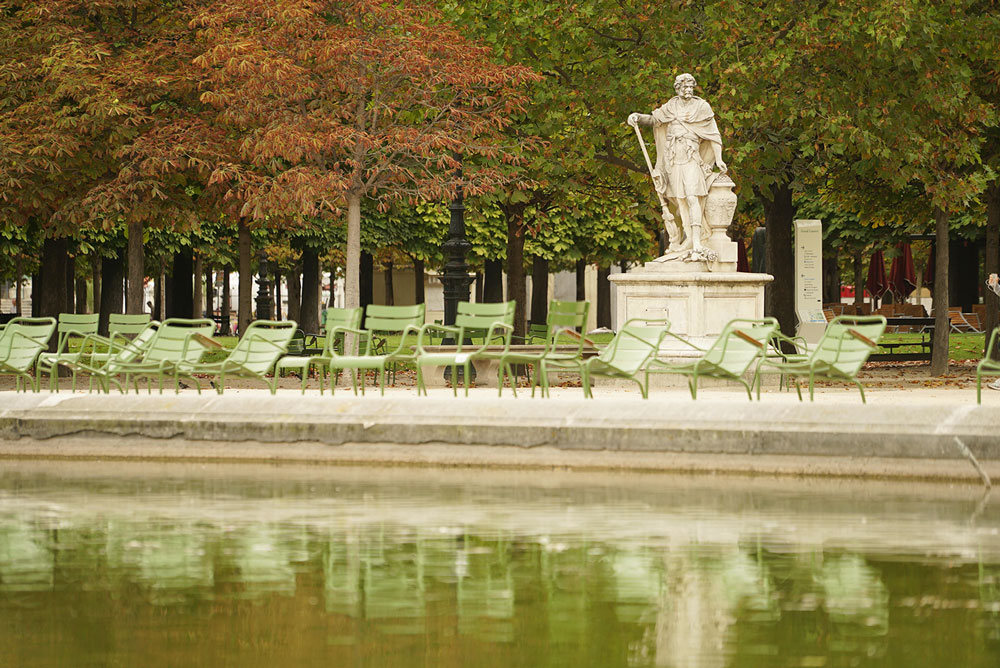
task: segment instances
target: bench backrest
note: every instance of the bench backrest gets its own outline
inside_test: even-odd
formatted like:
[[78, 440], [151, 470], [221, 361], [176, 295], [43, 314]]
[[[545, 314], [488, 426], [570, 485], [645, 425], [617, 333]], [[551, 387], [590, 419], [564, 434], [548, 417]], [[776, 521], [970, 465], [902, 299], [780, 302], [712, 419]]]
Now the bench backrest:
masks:
[[410, 325], [418, 328], [424, 324], [425, 316], [425, 304], [402, 306], [373, 305], [373, 304], [366, 307], [366, 311], [364, 328], [370, 331], [396, 333], [402, 332]]
[[143, 357], [143, 361], [152, 362], [158, 362], [162, 361], [196, 363], [200, 360], [207, 349], [192, 338], [196, 333], [210, 338], [215, 329], [214, 322], [209, 318], [197, 319], [191, 319], [171, 318], [163, 321], [152, 339], [146, 352]]
[[8, 325], [8, 329], [11, 325], [17, 325], [19, 333], [40, 343], [46, 348], [57, 326], [57, 322], [55, 318], [49, 317], [18, 317], [11, 320]]
[[[512, 326], [514, 317], [516, 303], [512, 300], [507, 302], [491, 303], [474, 303], [462, 301], [458, 303], [456, 317], [455, 326], [461, 328], [467, 337], [470, 330], [476, 330], [476, 336], [483, 336], [493, 324], [498, 322], [508, 326]], [[494, 335], [503, 335], [505, 342], [509, 337], [509, 330], [505, 329], [494, 330]]]
[[[0, 333], [0, 369], [4, 368], [15, 371], [24, 372], [30, 370], [38, 356], [47, 346], [48, 336], [43, 340], [38, 336], [32, 336], [31, 326], [12, 321]], [[56, 321], [53, 320], [53, 328]]]
[[151, 322], [151, 315], [147, 313], [139, 314], [119, 314], [113, 313], [109, 314], [108, 329], [109, 337], [118, 334], [129, 336], [136, 335], [145, 330], [146, 326]]
[[297, 330], [297, 323], [293, 321], [256, 320], [249, 325], [235, 347], [228, 356], [226, 361], [236, 363], [254, 373], [264, 374], [272, 367], [279, 357], [286, 353], [289, 343]]
[[870, 356], [877, 348], [877, 343], [886, 328], [886, 318], [881, 315], [861, 316], [845, 315], [839, 316], [829, 323], [824, 333], [810, 357], [810, 361], [814, 363], [819, 362], [848, 377], [854, 377]]
[[625, 374], [632, 375], [639, 371], [653, 355], [657, 353], [664, 337], [669, 328], [669, 321], [662, 320], [630, 319], [622, 326], [608, 346], [599, 353], [598, 357], [603, 363], [616, 369]]
[[735, 319], [729, 322], [712, 345], [706, 352], [703, 359], [730, 374], [741, 375], [746, 372], [750, 365], [766, 352], [768, 341], [777, 329], [778, 323], [773, 316], [761, 319]]
[[549, 346], [566, 345], [576, 345], [581, 351], [585, 342], [582, 337], [569, 334], [567, 330], [575, 332], [578, 328], [582, 330], [586, 326], [589, 309], [589, 301], [568, 301], [552, 300], [549, 304], [549, 308], [547, 316], [548, 342]]

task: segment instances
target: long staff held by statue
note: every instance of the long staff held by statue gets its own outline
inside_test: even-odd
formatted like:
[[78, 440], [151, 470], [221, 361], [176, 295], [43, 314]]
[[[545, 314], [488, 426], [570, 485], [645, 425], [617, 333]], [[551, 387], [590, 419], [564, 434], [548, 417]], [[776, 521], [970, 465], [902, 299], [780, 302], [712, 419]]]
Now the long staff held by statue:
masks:
[[674, 217], [669, 210], [666, 202], [660, 190], [657, 186], [658, 176], [654, 171], [647, 149], [638, 124], [633, 126], [637, 136], [649, 172], [654, 184], [654, 190], [656, 191], [661, 207], [668, 234], [671, 232], [671, 226], [676, 230], [676, 225]]

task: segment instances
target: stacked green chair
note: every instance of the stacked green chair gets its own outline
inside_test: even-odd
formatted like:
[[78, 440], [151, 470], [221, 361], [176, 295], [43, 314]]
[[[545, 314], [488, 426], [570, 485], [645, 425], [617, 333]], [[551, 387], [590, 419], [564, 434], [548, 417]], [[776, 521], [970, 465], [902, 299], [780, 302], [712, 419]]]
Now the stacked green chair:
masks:
[[[90, 334], [97, 334], [99, 314], [83, 314], [63, 313], [58, 315], [57, 328], [57, 347], [54, 353], [44, 352], [40, 355], [36, 364], [36, 379], [39, 384], [44, 372], [51, 372], [61, 361], [76, 361], [93, 353], [93, 348], [82, 344]], [[50, 390], [58, 391], [58, 374], [50, 373]], [[78, 344], [70, 351], [71, 343]]]
[[105, 393], [109, 392], [112, 382], [122, 393], [125, 389], [117, 377], [125, 371], [126, 366], [139, 360], [145, 353], [160, 327], [160, 322], [150, 320], [144, 325], [143, 329], [130, 338], [116, 332], [112, 337], [104, 337], [97, 334], [88, 335], [81, 345], [82, 349], [103, 351], [105, 355], [98, 357], [93, 354], [73, 360], [61, 360], [50, 370], [50, 374], [55, 374], [58, 366], [64, 366], [72, 372], [72, 389], [75, 393], [79, 373], [85, 373], [89, 378], [89, 388], [92, 392], [96, 381], [99, 389]]
[[[760, 397], [761, 375], [769, 373], [790, 377], [795, 380], [798, 397], [802, 399], [799, 378], [808, 378], [810, 402], [814, 399], [815, 380], [843, 381], [850, 382], [859, 387], [862, 403], [866, 402], [863, 387], [856, 376], [869, 357], [878, 347], [878, 340], [885, 331], [886, 319], [881, 315], [860, 316], [852, 315], [842, 315], [829, 322], [820, 340], [813, 348], [777, 358], [767, 357], [760, 360], [757, 369], [757, 396]], [[776, 332], [771, 341], [778, 345], [792, 341]]]
[[650, 373], [673, 373], [687, 376], [692, 398], [696, 398], [699, 378], [710, 377], [740, 382], [745, 388], [749, 399], [753, 399], [751, 384], [743, 377], [765, 357], [769, 341], [777, 330], [778, 324], [776, 319], [770, 317], [762, 319], [735, 319], [729, 322], [712, 345], [707, 349], [699, 348], [685, 339], [668, 332], [668, 335], [702, 354], [697, 360], [681, 362], [671, 362], [653, 358], [645, 368], [645, 382], [647, 393]]
[[995, 376], [1000, 375], [1000, 360], [993, 358], [1000, 327], [994, 329], [991, 333], [984, 358], [978, 363], [976, 371], [977, 403], [981, 404], [982, 398], [981, 394], [982, 376], [986, 375], [991, 376]]
[[[506, 352], [509, 348], [516, 303], [511, 301], [498, 303], [481, 303], [459, 302], [454, 326], [428, 324], [423, 326], [418, 336], [416, 361], [418, 394], [427, 395], [422, 368], [429, 366], [450, 366], [453, 394], [457, 395], [458, 377], [457, 368], [462, 367], [465, 393], [468, 397], [472, 361], [487, 358], [490, 345], [501, 345]], [[454, 339], [456, 350], [428, 352], [424, 347], [431, 339], [432, 332], [437, 332]], [[476, 336], [485, 333], [477, 344], [471, 342], [472, 336]]]
[[210, 337], [214, 333], [215, 325], [211, 318], [191, 319], [172, 318], [162, 322], [142, 356], [130, 362], [120, 362], [117, 366], [117, 372], [125, 374], [125, 388], [131, 383], [138, 394], [139, 388], [138, 381], [142, 378], [148, 379], [150, 393], [153, 379], [157, 381], [159, 392], [162, 394], [164, 379], [173, 376], [175, 367], [179, 364], [194, 364], [200, 362], [208, 348], [219, 346]]
[[[345, 330], [357, 330], [361, 323], [364, 309], [358, 308], [332, 308], [326, 310], [324, 346], [321, 354], [309, 356], [290, 354], [279, 359], [275, 368], [276, 375], [284, 371], [292, 370], [299, 372], [301, 379], [301, 392], [305, 392], [310, 370], [315, 367], [320, 378], [319, 385], [321, 395], [324, 390], [323, 374], [329, 367], [330, 361], [335, 353], [344, 354]], [[356, 342], [363, 338], [355, 335]], [[335, 378], [330, 381], [335, 384]]]
[[287, 347], [297, 328], [297, 324], [293, 321], [256, 320], [250, 324], [234, 348], [224, 360], [218, 362], [180, 361], [173, 365], [173, 376], [175, 391], [179, 391], [181, 377], [191, 380], [200, 394], [201, 386], [195, 374], [213, 376], [212, 383], [219, 394], [223, 393], [227, 377], [246, 377], [258, 379], [266, 385], [272, 395], [276, 393], [278, 376], [275, 372], [269, 381], [267, 375], [278, 361], [287, 351]]
[[516, 376], [513, 369], [517, 365], [533, 366], [536, 372], [530, 376], [532, 396], [534, 396], [536, 386], [540, 386], [542, 397], [549, 395], [548, 374], [544, 372], [546, 365], [564, 367], [582, 359], [583, 348], [586, 340], [575, 331], [586, 326], [589, 309], [589, 302], [564, 301], [552, 300], [549, 305], [545, 329], [541, 340], [544, 348], [539, 352], [533, 353], [514, 350], [507, 350], [498, 355], [498, 393], [502, 394], [504, 378], [509, 378], [513, 394], [516, 398]]
[[[363, 329], [342, 327], [345, 338], [350, 344], [344, 354], [334, 353], [328, 363], [331, 377], [331, 394], [333, 394], [337, 370], [351, 370], [352, 391], [357, 394], [357, 377], [361, 375], [361, 390], [364, 395], [364, 371], [371, 370], [377, 373], [381, 393], [384, 394], [386, 372], [394, 368], [395, 364], [415, 362], [416, 356], [416, 343], [425, 319], [425, 304], [408, 306], [393, 306], [371, 305], [367, 307]], [[376, 353], [376, 334], [381, 336], [383, 341], [388, 342], [391, 337], [399, 337], [397, 345], [393, 347], [386, 345]]]
[[29, 385], [35, 393], [39, 391], [39, 385], [33, 372], [38, 358], [46, 348], [56, 328], [56, 320], [50, 317], [34, 318], [13, 318], [0, 333], [0, 375], [13, 375], [16, 379], [16, 388], [18, 392]]
[[669, 328], [669, 322], [665, 319], [653, 319], [635, 318], [625, 322], [611, 341], [597, 356], [584, 360], [544, 361], [542, 373], [557, 369], [575, 370], [580, 374], [585, 398], [592, 398], [590, 380], [593, 375], [630, 380], [637, 383], [644, 399], [648, 397], [646, 385], [637, 378], [651, 359], [656, 356]]

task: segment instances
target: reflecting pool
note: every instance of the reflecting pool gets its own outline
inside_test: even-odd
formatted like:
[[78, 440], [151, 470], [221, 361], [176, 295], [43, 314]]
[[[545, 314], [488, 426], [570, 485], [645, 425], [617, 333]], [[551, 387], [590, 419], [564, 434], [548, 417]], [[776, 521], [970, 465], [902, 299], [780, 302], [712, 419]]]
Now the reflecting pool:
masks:
[[685, 667], [764, 666], [995, 667], [1000, 664], [1000, 504], [973, 486], [585, 473], [45, 462], [0, 463], [0, 666], [666, 666]]

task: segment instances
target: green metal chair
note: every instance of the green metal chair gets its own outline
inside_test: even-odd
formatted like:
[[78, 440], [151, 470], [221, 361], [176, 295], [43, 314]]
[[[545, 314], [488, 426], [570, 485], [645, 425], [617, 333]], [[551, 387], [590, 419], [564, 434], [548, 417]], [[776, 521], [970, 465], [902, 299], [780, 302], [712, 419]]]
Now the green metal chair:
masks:
[[[505, 351], [509, 348], [516, 303], [512, 301], [497, 303], [458, 302], [455, 326], [427, 324], [421, 328], [416, 345], [417, 351], [416, 361], [418, 394], [427, 395], [422, 369], [427, 366], [446, 366], [451, 368], [451, 381], [453, 393], [457, 397], [458, 376], [457, 369], [462, 367], [465, 396], [468, 396], [472, 362], [487, 357], [489, 347], [498, 341]], [[433, 332], [441, 333], [455, 340], [456, 351], [427, 352], [424, 347], [425, 339], [429, 343]], [[472, 337], [484, 332], [480, 344], [471, 343]]]
[[[867, 403], [863, 387], [856, 376], [869, 357], [878, 347], [877, 341], [886, 329], [886, 318], [881, 315], [862, 316], [842, 315], [829, 322], [820, 340], [815, 347], [789, 355], [784, 353], [781, 361], [767, 357], [761, 358], [757, 367], [757, 396], [759, 400], [762, 374], [775, 373], [794, 378], [798, 397], [802, 399], [799, 377], [807, 377], [809, 382], [809, 398], [813, 402], [815, 380], [826, 380], [851, 382], [858, 387], [863, 403]], [[771, 341], [779, 343], [792, 341], [776, 332]]]
[[210, 363], [181, 361], [173, 365], [173, 376], [176, 392], [180, 390], [180, 377], [191, 379], [200, 395], [201, 387], [195, 374], [211, 375], [215, 378], [212, 382], [218, 394], [223, 394], [227, 377], [246, 377], [258, 379], [266, 385], [272, 395], [276, 393], [278, 376], [275, 372], [269, 381], [267, 375], [286, 352], [289, 343], [297, 328], [297, 323], [290, 321], [257, 320], [251, 323], [225, 360]]
[[49, 317], [42, 318], [13, 318], [0, 333], [0, 375], [15, 375], [16, 391], [22, 391], [25, 380], [35, 393], [39, 391], [39, 384], [33, 372], [36, 363], [40, 355], [46, 348], [56, 328], [56, 319]]
[[335, 352], [344, 353], [345, 334], [346, 329], [357, 330], [361, 323], [364, 309], [358, 308], [331, 308], [326, 310], [324, 346], [321, 354], [309, 356], [290, 354], [279, 359], [275, 367], [276, 375], [284, 371], [291, 370], [297, 371], [301, 378], [301, 391], [305, 392], [310, 369], [315, 367], [319, 376], [319, 386], [321, 395], [325, 389], [322, 374], [328, 369], [330, 360]]
[[977, 404], [981, 404], [981, 395], [982, 375], [995, 376], [1000, 375], [1000, 360], [993, 359], [993, 352], [996, 348], [996, 342], [997, 338], [1000, 333], [1000, 327], [996, 327], [991, 333], [984, 358], [978, 363], [976, 371]]
[[[509, 378], [513, 394], [516, 398], [516, 375], [513, 368], [517, 365], [534, 368], [534, 375], [530, 375], [532, 396], [534, 396], [536, 385], [541, 387], [541, 397], [549, 396], [548, 375], [541, 372], [543, 362], [548, 362], [553, 366], [563, 363], [571, 363], [582, 358], [583, 349], [587, 340], [575, 331], [586, 326], [589, 309], [589, 302], [551, 300], [549, 304], [546, 323], [541, 338], [543, 349], [536, 353], [513, 350], [508, 350], [497, 356], [498, 360], [498, 394], [502, 394], [504, 378]], [[533, 340], [530, 331], [528, 340]]]
[[637, 318], [626, 321], [609, 344], [597, 356], [584, 360], [543, 360], [541, 364], [543, 374], [556, 369], [577, 370], [580, 374], [585, 398], [592, 398], [590, 379], [593, 375], [631, 380], [639, 386], [643, 399], [648, 397], [646, 386], [637, 377], [644, 369], [649, 360], [656, 355], [669, 328], [669, 322], [665, 319], [653, 319]]
[[110, 392], [110, 387], [113, 382], [122, 393], [124, 388], [117, 378], [124, 370], [123, 366], [138, 361], [149, 347], [160, 326], [159, 321], [148, 321], [142, 330], [131, 339], [117, 332], [112, 337], [104, 337], [97, 334], [88, 335], [80, 346], [85, 349], [100, 350], [106, 354], [99, 358], [91, 354], [75, 360], [62, 360], [49, 372], [55, 374], [58, 366], [64, 366], [72, 372], [72, 391], [76, 390], [78, 374], [85, 373], [90, 377], [89, 390], [93, 391], [95, 380], [101, 391]]
[[[110, 313], [108, 324], [108, 335], [103, 341], [115, 339], [119, 337], [131, 338], [146, 330], [147, 326], [151, 321], [151, 315], [147, 313], [137, 314], [126, 314]], [[96, 348], [90, 352], [91, 362], [96, 363], [107, 361], [114, 353], [109, 348]]]
[[159, 327], [141, 358], [128, 362], [121, 362], [117, 365], [118, 373], [124, 373], [126, 391], [130, 381], [138, 394], [139, 389], [138, 382], [139, 378], [146, 378], [149, 383], [156, 378], [159, 391], [162, 395], [164, 378], [174, 374], [174, 367], [179, 364], [194, 364], [200, 362], [209, 347], [221, 347], [210, 338], [216, 326], [210, 318], [192, 319], [171, 318], [164, 321]]
[[692, 399], [696, 399], [699, 378], [712, 377], [740, 382], [745, 387], [749, 400], [753, 398], [751, 384], [743, 376], [764, 357], [769, 341], [777, 329], [778, 323], [776, 319], [769, 317], [762, 319], [734, 319], [727, 324], [714, 343], [707, 349], [702, 349], [683, 338], [668, 332], [670, 336], [702, 354], [697, 360], [682, 362], [670, 362], [653, 358], [645, 368], [645, 386], [648, 394], [649, 375], [655, 373], [673, 373], [687, 376]]
[[[40, 355], [36, 364], [36, 379], [39, 384], [43, 372], [49, 372], [62, 361], [76, 361], [85, 356], [89, 356], [93, 351], [92, 347], [85, 347], [83, 343], [89, 334], [97, 334], [99, 314], [84, 314], [62, 313], [58, 315], [57, 328], [57, 348], [55, 353], [44, 352]], [[58, 391], [58, 375], [50, 372], [50, 390]], [[74, 343], [74, 350], [70, 350], [70, 343]]]
[[[425, 319], [425, 304], [408, 306], [368, 305], [363, 329], [342, 327], [348, 350], [343, 355], [334, 353], [328, 363], [331, 377], [331, 395], [334, 390], [338, 370], [351, 370], [352, 389], [357, 395], [357, 377], [361, 374], [361, 390], [364, 395], [364, 371], [373, 369], [377, 374], [381, 393], [384, 394], [386, 372], [399, 363], [414, 362], [416, 358], [415, 346]], [[387, 344], [383, 352], [375, 353], [375, 334], [383, 335], [385, 342], [391, 336], [399, 336], [398, 344], [391, 350]]]

